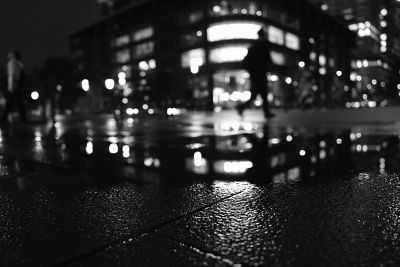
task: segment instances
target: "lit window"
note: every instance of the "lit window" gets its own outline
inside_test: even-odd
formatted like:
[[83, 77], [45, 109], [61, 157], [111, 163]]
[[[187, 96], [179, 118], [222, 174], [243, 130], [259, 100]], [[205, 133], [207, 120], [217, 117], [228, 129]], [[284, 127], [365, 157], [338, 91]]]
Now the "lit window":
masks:
[[290, 33], [286, 33], [285, 37], [286, 47], [287, 47], [294, 50], [299, 50], [300, 48], [300, 41], [299, 37], [295, 35]]
[[203, 32], [199, 30], [195, 32], [193, 32], [187, 33], [182, 35], [181, 40], [183, 41], [181, 41], [184, 46], [190, 46], [195, 44], [201, 41], [202, 40]]
[[114, 56], [116, 57], [114, 58], [116, 63], [125, 63], [129, 61], [130, 59], [130, 53], [129, 49], [125, 49], [123, 50], [117, 51]]
[[195, 11], [190, 14], [189, 13], [188, 19], [189, 23], [194, 23], [201, 20], [203, 18], [203, 14], [202, 11]]
[[285, 65], [286, 61], [285, 55], [282, 53], [277, 52], [275, 51], [271, 51], [270, 54], [272, 62], [277, 65]]
[[136, 46], [134, 49], [134, 54], [135, 58], [142, 58], [148, 56], [152, 54], [154, 50], [154, 42], [147, 42]]
[[208, 41], [212, 42], [217, 41], [223, 40], [240, 39], [251, 39], [255, 40], [258, 39], [258, 31], [263, 27], [263, 23], [251, 22], [223, 22], [225, 23], [220, 23], [212, 25], [207, 29], [208, 37]]
[[228, 45], [230, 46], [225, 46], [217, 48], [211, 49], [210, 54], [210, 61], [214, 63], [234, 62], [241, 61], [244, 59], [248, 52], [248, 49], [249, 45]]
[[152, 60], [149, 60], [148, 64], [150, 69], [155, 69], [156, 67], [156, 61], [154, 59], [150, 59]]
[[310, 55], [310, 60], [315, 61], [316, 61], [317, 57], [317, 56], [316, 52], [311, 52]]
[[191, 67], [191, 63], [193, 66], [193, 62], [197, 62], [196, 63], [198, 67], [204, 65], [205, 61], [205, 50], [203, 49], [193, 49], [195, 50], [191, 50], [184, 53], [182, 55], [181, 61], [182, 67], [187, 68]]
[[133, 35], [133, 39], [134, 41], [138, 41], [146, 39], [152, 37], [154, 35], [154, 31], [153, 27], [148, 27], [144, 28], [135, 32]]
[[128, 35], [122, 35], [124, 36], [120, 36], [116, 38], [111, 41], [111, 46], [114, 47], [119, 47], [129, 44], [130, 40]]
[[327, 61], [325, 56], [324, 55], [320, 55], [319, 58], [319, 63], [321, 66], [325, 66]]
[[278, 44], [281, 45], [285, 44], [284, 43], [284, 35], [283, 31], [278, 28], [277, 28], [273, 26], [269, 26], [268, 29], [268, 40], [272, 43]]
[[125, 78], [127, 79], [131, 78], [132, 71], [132, 67], [130, 66], [121, 66], [123, 67], [119, 67], [115, 69], [114, 70], [113, 72], [114, 76], [118, 76], [121, 72], [125, 74]]

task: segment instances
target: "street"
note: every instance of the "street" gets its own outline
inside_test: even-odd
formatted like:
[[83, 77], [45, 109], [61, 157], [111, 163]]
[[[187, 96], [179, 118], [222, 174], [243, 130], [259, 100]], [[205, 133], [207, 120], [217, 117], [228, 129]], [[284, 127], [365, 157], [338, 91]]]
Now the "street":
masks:
[[400, 168], [400, 108], [385, 109], [276, 111], [277, 117], [265, 123], [261, 111], [246, 111], [242, 119], [233, 110], [215, 114], [189, 113], [174, 117], [163, 115], [136, 117], [119, 121], [108, 115], [89, 118], [60, 117], [54, 128], [49, 124], [16, 124], [2, 128], [0, 138], [0, 213], [1, 245], [0, 266], [126, 266], [130, 265], [175, 266], [243, 265], [258, 266], [370, 266], [399, 264]]

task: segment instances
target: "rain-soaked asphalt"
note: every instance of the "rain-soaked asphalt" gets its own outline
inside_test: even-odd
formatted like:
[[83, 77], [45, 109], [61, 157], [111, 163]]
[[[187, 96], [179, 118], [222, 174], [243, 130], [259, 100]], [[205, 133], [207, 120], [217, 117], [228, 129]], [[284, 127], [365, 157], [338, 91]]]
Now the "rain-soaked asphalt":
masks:
[[134, 120], [117, 122], [109, 117], [87, 120], [69, 120], [58, 123], [55, 128], [38, 124], [3, 128], [0, 137], [0, 266], [118, 266], [141, 265], [164, 266], [221, 265], [324, 266], [398, 266], [400, 262], [400, 180], [399, 176], [400, 140], [395, 131], [382, 135], [361, 132], [351, 127], [342, 127], [335, 130], [272, 126], [267, 124], [242, 121], [220, 122], [201, 124], [163, 118]]

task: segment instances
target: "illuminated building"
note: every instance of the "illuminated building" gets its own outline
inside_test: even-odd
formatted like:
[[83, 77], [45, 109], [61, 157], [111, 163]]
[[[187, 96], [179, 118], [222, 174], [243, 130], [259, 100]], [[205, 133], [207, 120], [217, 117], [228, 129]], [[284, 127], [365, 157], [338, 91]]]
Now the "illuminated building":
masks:
[[352, 95], [359, 98], [366, 93], [378, 98], [384, 96], [400, 96], [398, 86], [399, 82], [400, 38], [400, 1], [394, 0], [363, 0], [357, 1], [335, 0], [308, 0], [319, 5], [321, 9], [334, 16], [341, 19], [348, 25], [349, 29], [357, 33], [358, 37], [357, 44], [357, 48], [354, 53], [355, 60], [352, 65], [354, 70], [350, 78], [357, 84], [357, 89]]
[[[314, 6], [302, 0], [266, 1], [208, 0], [198, 1], [168, 0], [128, 1], [123, 5], [101, 21], [72, 35], [70, 39], [71, 50], [83, 79], [87, 79], [103, 91], [105, 79], [117, 79], [119, 73], [123, 72], [127, 76], [124, 94], [130, 101], [143, 102], [150, 101], [161, 103], [163, 107], [180, 106], [198, 110], [219, 110], [231, 108], [250, 97], [250, 85], [248, 72], [242, 68], [241, 62], [247, 53], [247, 49], [257, 38], [258, 29], [264, 28], [271, 44], [271, 56], [273, 64], [267, 76], [270, 90], [268, 100], [272, 106], [297, 105], [299, 97], [306, 86], [303, 82], [304, 73], [309, 72], [311, 76], [309, 86], [316, 105], [327, 106], [344, 105], [344, 98], [350, 84], [351, 64], [351, 53], [355, 34]], [[255, 101], [255, 106], [261, 105], [261, 101]]]

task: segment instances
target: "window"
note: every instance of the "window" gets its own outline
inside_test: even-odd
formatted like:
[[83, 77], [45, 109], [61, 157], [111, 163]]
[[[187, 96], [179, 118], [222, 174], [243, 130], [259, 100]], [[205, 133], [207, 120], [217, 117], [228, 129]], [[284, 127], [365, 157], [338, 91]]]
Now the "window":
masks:
[[236, 103], [241, 101], [242, 102], [247, 101], [251, 98], [250, 87], [249, 73], [244, 70], [228, 70], [226, 71], [221, 71], [214, 73], [213, 78], [214, 84], [213, 97], [213, 101], [215, 106], [226, 107], [232, 107], [236, 106]]
[[138, 45], [134, 47], [134, 58], [136, 59], [145, 57], [153, 54], [154, 48], [154, 42], [147, 42]]
[[262, 13], [263, 8], [261, 4], [257, 4], [252, 1], [229, 1], [224, 0], [220, 1], [217, 1], [211, 6], [210, 15], [215, 17], [231, 15], [232, 14], [236, 15], [237, 14], [256, 16], [263, 16], [263, 11]]
[[321, 66], [325, 66], [327, 61], [326, 56], [324, 55], [320, 55], [319, 58], [319, 63]]
[[210, 61], [214, 63], [235, 62], [242, 61], [247, 54], [249, 45], [247, 44], [245, 45], [230, 45], [217, 48], [211, 49], [210, 54]]
[[151, 37], [154, 35], [154, 31], [153, 27], [147, 27], [142, 29], [141, 29], [135, 32], [134, 32], [133, 36], [133, 40], [135, 41], [139, 41], [150, 38]]
[[127, 65], [120, 67], [119, 67], [115, 69], [114, 68], [113, 75], [116, 77], [118, 77], [118, 74], [122, 72], [125, 74], [125, 78], [130, 79], [132, 75], [132, 67], [130, 66], [125, 66]]
[[181, 63], [183, 68], [188, 68], [195, 64], [198, 66], [200, 66], [204, 65], [205, 61], [205, 50], [203, 49], [193, 49], [195, 50], [190, 50], [182, 54]]
[[280, 44], [278, 45], [283, 45], [284, 43], [284, 34], [282, 30], [273, 26], [269, 26], [268, 29], [268, 39], [271, 43]]
[[111, 47], [119, 47], [129, 44], [130, 41], [129, 36], [130, 35], [123, 35], [121, 36], [120, 36], [116, 38], [114, 38], [111, 42]]
[[270, 55], [271, 57], [272, 62], [277, 65], [285, 65], [286, 61], [286, 58], [284, 54], [274, 51], [271, 51]]
[[196, 30], [198, 31], [187, 33], [182, 35], [181, 40], [182, 45], [187, 46], [191, 46], [196, 44], [200, 42], [201, 42], [203, 36], [203, 32], [200, 30]]
[[203, 19], [203, 15], [202, 11], [194, 11], [192, 12], [188, 15], [187, 19], [189, 23], [194, 23], [199, 21]]
[[299, 37], [295, 35], [290, 33], [286, 33], [285, 37], [286, 47], [287, 47], [294, 50], [299, 50], [300, 48], [300, 42]]
[[152, 70], [156, 68], [156, 61], [153, 59], [151, 59], [147, 61], [143, 61], [139, 62], [139, 70], [142, 71], [147, 71]]
[[129, 61], [131, 59], [129, 49], [125, 49], [123, 50], [117, 51], [114, 55], [114, 59], [116, 63], [125, 63]]
[[240, 39], [251, 39], [255, 40], [258, 39], [258, 31], [263, 27], [263, 23], [251, 22], [235, 21], [237, 22], [231, 22], [217, 23], [212, 25], [207, 29], [208, 37], [208, 41], [212, 42], [217, 41], [223, 40]]

